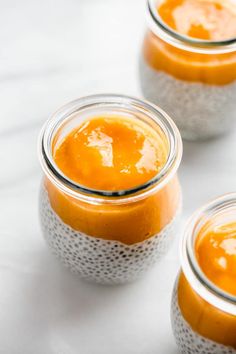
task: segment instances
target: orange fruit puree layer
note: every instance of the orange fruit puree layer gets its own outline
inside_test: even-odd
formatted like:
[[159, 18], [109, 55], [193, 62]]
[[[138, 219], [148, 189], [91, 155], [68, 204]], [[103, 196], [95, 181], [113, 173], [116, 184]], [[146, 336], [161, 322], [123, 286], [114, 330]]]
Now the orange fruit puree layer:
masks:
[[180, 309], [182, 314], [185, 319], [195, 332], [209, 339], [221, 344], [232, 347], [236, 349], [236, 316], [234, 316], [222, 311], [211, 305], [198, 295], [192, 288], [186, 279], [182, 272], [180, 275], [178, 287], [178, 301]]
[[83, 123], [69, 134], [64, 139], [54, 152], [54, 160], [63, 173], [72, 180], [85, 186], [94, 189], [114, 191], [128, 189], [142, 184], [153, 178], [162, 169], [166, 162], [168, 153], [168, 148], [159, 135], [145, 123], [141, 124], [137, 119], [129, 119], [115, 116], [111, 117], [95, 117]]
[[[165, 164], [169, 148], [166, 139], [145, 124], [138, 123], [135, 119], [116, 117], [111, 118], [97, 117], [82, 124], [68, 135], [59, 145], [55, 144], [54, 159], [63, 173], [77, 182], [82, 183], [88, 187], [113, 190], [132, 187], [144, 182], [155, 176]], [[171, 222], [175, 215], [180, 203], [180, 188], [176, 174], [169, 182], [158, 191], [147, 197], [137, 201], [121, 204], [88, 203], [72, 197], [64, 193], [46, 178], [45, 183], [51, 206], [60, 218], [74, 229], [82, 232], [88, 235], [109, 240], [115, 240], [127, 244], [132, 244], [143, 241], [160, 232], [165, 226]]]
[[202, 270], [210, 281], [212, 281], [216, 286], [229, 293], [236, 296], [236, 222], [217, 226], [213, 228], [209, 227], [203, 227], [198, 236], [195, 249], [198, 262]]
[[158, 8], [158, 12], [163, 21], [170, 27], [179, 33], [191, 37], [206, 40], [221, 41], [236, 37], [236, 3], [228, 0], [164, 0]]
[[148, 65], [152, 67], [153, 69], [162, 71], [178, 79], [191, 82], [198, 82], [211, 85], [223, 85], [233, 83], [236, 79], [236, 52], [220, 54], [209, 54], [195, 53], [177, 48], [163, 41], [150, 31], [146, 35], [144, 40], [143, 51], [144, 58]]

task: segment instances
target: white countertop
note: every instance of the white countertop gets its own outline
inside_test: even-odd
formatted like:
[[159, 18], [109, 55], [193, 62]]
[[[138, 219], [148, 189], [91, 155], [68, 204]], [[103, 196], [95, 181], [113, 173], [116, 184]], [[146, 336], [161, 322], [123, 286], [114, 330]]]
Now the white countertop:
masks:
[[[140, 281], [126, 286], [106, 287], [85, 283], [64, 269], [49, 252], [41, 236], [38, 219], [37, 202], [41, 172], [37, 158], [36, 148], [37, 136], [42, 125], [52, 112], [65, 103], [80, 96], [100, 92], [112, 92], [140, 96], [137, 71], [138, 56], [144, 30], [145, 16], [145, 0], [53, 0], [32, 1], [2, 0], [0, 15], [1, 30], [0, 79], [0, 240], [0, 354], [176, 354], [177, 350], [171, 331], [169, 313], [171, 291], [178, 268], [178, 240], [176, 239], [171, 250], [161, 262]], [[179, 171], [184, 195], [183, 225], [188, 216], [198, 207], [210, 199], [223, 193], [236, 190], [236, 133], [229, 136], [203, 143], [185, 143], [183, 161]]]

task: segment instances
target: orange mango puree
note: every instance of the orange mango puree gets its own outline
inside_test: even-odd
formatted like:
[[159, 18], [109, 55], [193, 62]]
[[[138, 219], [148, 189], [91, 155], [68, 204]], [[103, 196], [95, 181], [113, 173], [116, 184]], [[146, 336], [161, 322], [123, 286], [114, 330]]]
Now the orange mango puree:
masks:
[[[217, 54], [212, 54], [196, 53], [182, 49], [177, 48], [165, 42], [154, 34], [149, 31], [145, 37], [143, 49], [145, 59], [148, 64], [155, 69], [163, 71], [181, 80], [197, 82], [214, 85], [224, 85], [233, 82], [236, 78], [236, 52]], [[165, 0], [159, 6], [157, 10], [161, 19], [168, 26], [180, 34], [197, 39], [206, 40], [224, 40], [236, 37], [236, 3], [226, 0]]]
[[[236, 222], [213, 227], [209, 222], [203, 226], [199, 233], [196, 241], [195, 250], [198, 263], [208, 279], [221, 289], [230, 294], [236, 296]], [[179, 298], [179, 303], [183, 316], [196, 332], [208, 338], [220, 343], [236, 348], [236, 317], [225, 313], [217, 309], [198, 296], [190, 286], [183, 274], [181, 274], [179, 282], [178, 294]]]
[[227, 0], [164, 0], [158, 8], [158, 12], [163, 21], [170, 27], [179, 33], [191, 37], [205, 40], [220, 41], [236, 37], [236, 5], [233, 1]]
[[181, 273], [179, 278], [178, 289], [178, 301], [180, 309], [182, 314], [185, 319], [195, 332], [209, 339], [221, 344], [232, 347], [236, 349], [236, 317], [220, 310], [213, 306], [207, 302], [194, 291], [186, 279], [183, 273]]
[[236, 296], [236, 222], [217, 226], [213, 228], [203, 228], [199, 233], [196, 244], [196, 254], [198, 262], [202, 270], [210, 281], [214, 283], [216, 286], [232, 295]]
[[167, 160], [168, 148], [165, 143], [157, 133], [146, 124], [137, 123], [138, 120], [113, 116], [115, 117], [95, 117], [83, 123], [69, 134], [62, 142], [54, 152], [54, 160], [63, 173], [72, 180], [80, 184], [93, 189], [115, 191], [133, 188], [146, 182], [153, 178], [163, 167]]
[[[140, 123], [137, 119], [112, 116], [108, 117], [94, 117], [84, 122], [65, 137], [60, 144], [56, 143], [53, 153], [56, 164], [65, 175], [74, 181], [89, 188], [114, 191], [135, 187], [148, 181], [161, 171], [166, 162], [168, 154], [168, 145], [166, 139], [145, 123]], [[74, 229], [95, 237], [111, 240], [116, 240], [128, 244], [140, 242], [160, 232], [175, 216], [180, 200], [180, 191], [177, 176], [174, 176], [162, 189], [146, 198], [137, 201], [122, 204], [88, 203], [72, 197], [64, 193], [47, 179], [45, 181], [45, 186], [47, 190], [52, 208], [63, 221]]]

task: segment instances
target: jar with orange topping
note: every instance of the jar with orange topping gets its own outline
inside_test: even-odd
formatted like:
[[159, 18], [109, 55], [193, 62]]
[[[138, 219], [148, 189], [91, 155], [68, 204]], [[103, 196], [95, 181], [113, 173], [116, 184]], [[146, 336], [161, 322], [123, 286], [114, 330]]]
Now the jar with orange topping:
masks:
[[140, 61], [140, 77], [141, 87], [145, 98], [154, 103], [161, 106], [173, 119], [180, 130], [182, 137], [191, 140], [205, 139], [217, 136], [230, 131], [236, 123], [236, 0], [148, 0], [148, 12], [149, 28], [144, 39]]
[[76, 100], [68, 104], [55, 113], [43, 128], [40, 138], [39, 149], [40, 160], [45, 175], [43, 181], [40, 196], [40, 216], [43, 234], [53, 253], [70, 269], [85, 279], [102, 283], [120, 283], [130, 281], [140, 276], [164, 254], [176, 235], [177, 222], [181, 206], [181, 194], [177, 173], [182, 154], [182, 144], [179, 132], [172, 120], [159, 108], [151, 104], [130, 97], [114, 95], [96, 95]]
[[185, 231], [181, 247], [181, 271], [177, 279], [172, 300], [172, 325], [177, 344], [181, 353], [196, 354], [231, 354], [236, 353], [236, 194], [232, 193], [221, 197], [213, 201], [195, 213], [191, 219]]

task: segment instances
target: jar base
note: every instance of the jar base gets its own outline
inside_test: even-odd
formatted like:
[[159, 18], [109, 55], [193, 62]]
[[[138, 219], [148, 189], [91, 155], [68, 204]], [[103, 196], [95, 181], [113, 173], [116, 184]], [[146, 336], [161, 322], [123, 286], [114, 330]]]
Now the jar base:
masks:
[[46, 242], [51, 250], [61, 262], [75, 274], [91, 282], [106, 284], [119, 284], [131, 282], [139, 278], [166, 253], [176, 232], [177, 225], [179, 217], [179, 211], [172, 221], [158, 234], [142, 242], [131, 245], [127, 245], [117, 241], [103, 239], [90, 236], [73, 229], [64, 223], [52, 209], [46, 189], [43, 187], [41, 191], [40, 200], [40, 216], [42, 229]]

